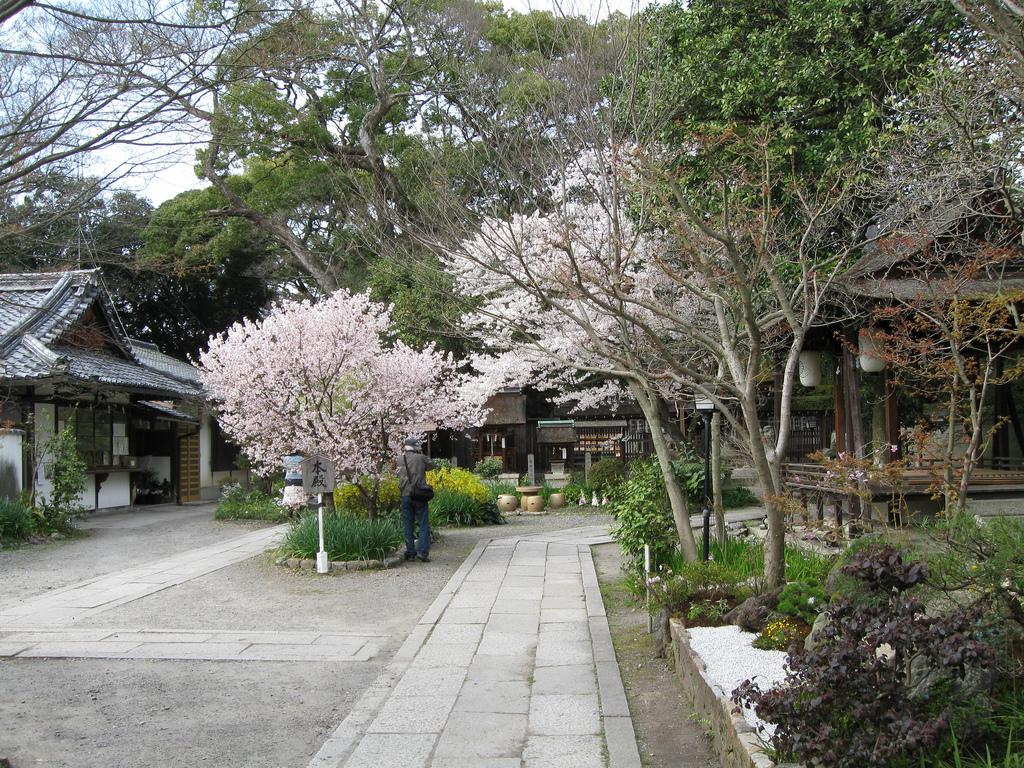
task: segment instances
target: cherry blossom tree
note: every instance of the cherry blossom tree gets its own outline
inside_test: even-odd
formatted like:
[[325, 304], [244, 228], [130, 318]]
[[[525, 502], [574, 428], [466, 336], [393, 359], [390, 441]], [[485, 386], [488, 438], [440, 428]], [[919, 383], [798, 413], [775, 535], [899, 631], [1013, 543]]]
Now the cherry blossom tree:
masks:
[[549, 202], [530, 214], [482, 218], [474, 236], [448, 249], [447, 266], [456, 276], [459, 290], [476, 300], [476, 308], [463, 317], [465, 331], [485, 343], [490, 353], [474, 357], [473, 364], [482, 374], [476, 385], [492, 392], [503, 386], [533, 384], [563, 392], [562, 399], [577, 401], [578, 407], [587, 408], [630, 397], [636, 401], [651, 427], [652, 439], [668, 492], [681, 552], [689, 559], [697, 559], [686, 497], [670, 464], [676, 458], [658, 402], [660, 391], [650, 372], [658, 352], [649, 340], [658, 336], [666, 346], [678, 333], [654, 313], [637, 310], [627, 297], [640, 294], [675, 310], [675, 315], [696, 321], [697, 302], [666, 279], [653, 254], [666, 246], [664, 240], [630, 209], [631, 146], [604, 146], [574, 154], [549, 176], [540, 196]]
[[358, 485], [366, 498], [371, 518], [375, 515], [379, 481], [391, 471], [405, 439], [435, 428], [463, 429], [482, 422], [484, 396], [465, 373], [460, 373], [451, 357], [430, 347], [418, 351], [390, 337], [390, 309], [364, 295], [340, 290], [321, 302], [293, 301], [280, 304], [264, 320], [237, 323], [220, 336], [213, 337], [199, 361], [202, 378], [218, 410], [220, 424], [262, 472], [278, 469], [283, 454], [325, 455], [336, 464], [339, 475]]

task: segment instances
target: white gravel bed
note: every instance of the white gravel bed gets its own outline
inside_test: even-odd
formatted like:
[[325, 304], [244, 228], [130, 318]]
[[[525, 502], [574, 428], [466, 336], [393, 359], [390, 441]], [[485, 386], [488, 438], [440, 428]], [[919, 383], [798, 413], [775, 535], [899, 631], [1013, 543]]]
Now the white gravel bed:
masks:
[[[704, 662], [707, 674], [730, 698], [734, 689], [747, 679], [753, 679], [763, 690], [783, 681], [785, 676], [784, 665], [789, 655], [784, 651], [762, 650], [750, 646], [757, 634], [744, 631], [733, 624], [719, 627], [698, 627], [687, 629], [690, 647]], [[761, 721], [750, 708], [744, 707], [743, 714], [746, 721], [761, 734], [768, 736], [774, 733], [775, 726]]]

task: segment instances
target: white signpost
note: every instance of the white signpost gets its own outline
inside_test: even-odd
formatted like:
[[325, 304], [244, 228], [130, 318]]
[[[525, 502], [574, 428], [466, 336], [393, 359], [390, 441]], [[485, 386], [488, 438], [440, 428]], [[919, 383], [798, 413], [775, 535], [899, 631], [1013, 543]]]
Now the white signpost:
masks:
[[335, 468], [333, 463], [325, 457], [315, 455], [306, 458], [301, 462], [303, 485], [303, 489], [308, 493], [317, 495], [319, 543], [319, 550], [317, 554], [316, 563], [317, 573], [327, 573], [330, 566], [324, 543], [323, 502], [323, 494], [333, 492], [335, 485]]

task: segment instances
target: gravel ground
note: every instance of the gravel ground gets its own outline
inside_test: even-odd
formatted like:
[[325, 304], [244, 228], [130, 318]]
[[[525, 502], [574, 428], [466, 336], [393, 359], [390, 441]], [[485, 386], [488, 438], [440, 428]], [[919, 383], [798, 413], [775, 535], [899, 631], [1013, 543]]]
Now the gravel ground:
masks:
[[323, 664], [151, 661], [49, 660], [4, 660], [0, 680], [0, 753], [15, 768], [169, 768], [173, 766], [216, 766], [220, 768], [302, 768], [382, 669], [380, 664]]
[[[388, 571], [349, 572], [325, 577], [275, 566], [270, 555], [259, 556], [103, 613], [77, 625], [137, 628], [310, 629], [366, 632], [390, 636], [379, 657], [368, 663], [214, 662], [79, 659], [0, 659], [0, 755], [17, 768], [32, 766], [88, 768], [142, 768], [209, 765], [221, 768], [302, 768], [385, 665], [451, 575], [479, 539], [542, 532], [609, 522], [609, 516], [571, 512], [535, 517], [512, 517], [506, 526], [445, 530], [431, 551], [432, 563], [409, 563]], [[0, 588], [27, 595], [245, 533], [247, 525], [212, 522], [212, 509], [187, 508], [172, 519], [142, 525], [137, 517], [102, 521], [89, 538], [0, 553]]]
[[442, 530], [442, 539], [431, 547], [431, 563], [407, 562], [393, 569], [346, 572], [329, 576], [275, 566], [270, 554], [233, 565], [142, 600], [134, 601], [81, 622], [77, 626], [138, 627], [166, 629], [319, 629], [325, 631], [362, 632], [393, 635], [395, 644], [400, 643], [479, 539], [591, 525], [611, 520], [605, 515], [559, 514], [534, 517], [511, 517], [508, 525]]
[[180, 507], [145, 507], [132, 511], [96, 515], [78, 523], [81, 532], [70, 539], [0, 551], [0, 608], [42, 593], [191, 549], [233, 538], [264, 524], [213, 521], [214, 503]]
[[[733, 624], [719, 627], [701, 627], [688, 629], [691, 647], [700, 657], [705, 664], [709, 677], [720, 686], [727, 696], [745, 680], [752, 679], [765, 689], [783, 681], [785, 674], [784, 664], [788, 657], [787, 652], [755, 649], [751, 645], [757, 634], [744, 631]], [[759, 720], [751, 709], [744, 707], [743, 716], [751, 726], [769, 735], [774, 732], [774, 727]]]

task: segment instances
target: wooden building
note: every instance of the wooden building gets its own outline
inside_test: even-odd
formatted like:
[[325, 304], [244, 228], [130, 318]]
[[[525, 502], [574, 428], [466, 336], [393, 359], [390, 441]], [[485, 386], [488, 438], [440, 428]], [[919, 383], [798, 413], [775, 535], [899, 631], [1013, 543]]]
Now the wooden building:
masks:
[[216, 493], [218, 476], [211, 466], [214, 445], [225, 441], [215, 439], [213, 422], [203, 407], [203, 390], [194, 366], [163, 354], [153, 345], [128, 338], [101, 283], [99, 270], [75, 270], [51, 273], [0, 274], [0, 380], [3, 386], [2, 418], [5, 427], [0, 445], [0, 495], [12, 496], [29, 489], [45, 499], [51, 488], [52, 472], [47, 446], [53, 435], [73, 425], [78, 450], [87, 463], [87, 485], [80, 503], [87, 509], [126, 507], [141, 501], [193, 502]]

